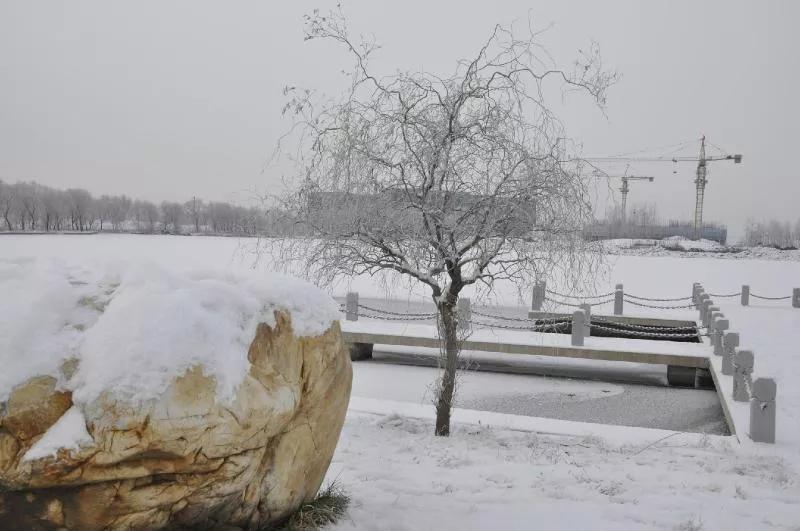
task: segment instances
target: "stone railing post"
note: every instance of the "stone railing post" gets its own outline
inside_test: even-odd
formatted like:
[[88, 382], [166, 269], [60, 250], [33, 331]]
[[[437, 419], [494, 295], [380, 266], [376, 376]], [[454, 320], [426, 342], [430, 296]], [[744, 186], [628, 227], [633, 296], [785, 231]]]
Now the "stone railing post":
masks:
[[776, 382], [770, 378], [757, 378], [752, 385], [752, 396], [750, 404], [750, 437], [754, 442], [775, 443], [776, 419]]
[[359, 296], [357, 292], [348, 292], [346, 298], [346, 320], [354, 321], [358, 321], [359, 307]]
[[457, 302], [456, 308], [457, 312], [457, 328], [462, 331], [471, 330], [471, 303], [469, 298], [465, 297], [460, 297]]
[[583, 303], [579, 306], [585, 313], [586, 319], [584, 327], [584, 337], [591, 337], [591, 305], [587, 303]]
[[734, 358], [733, 391], [733, 401], [750, 401], [750, 396], [748, 389], [751, 385], [754, 360], [753, 352], [748, 350], [741, 350], [737, 349]]
[[707, 325], [709, 333], [713, 333], [714, 317], [714, 313], [720, 313], [719, 310], [720, 310], [718, 306], [709, 306], [707, 310], [705, 327]]
[[692, 302], [697, 308], [699, 292], [700, 288], [700, 284], [695, 282], [692, 286]]
[[623, 315], [623, 306], [624, 298], [623, 300], [624, 292], [620, 283], [615, 290], [614, 307], [614, 315]]
[[733, 375], [734, 371], [734, 367], [733, 360], [736, 348], [739, 346], [739, 334], [734, 332], [725, 332], [723, 340], [724, 347], [721, 371], [723, 375]]
[[710, 298], [705, 294], [701, 300], [701, 305], [699, 310], [701, 325], [705, 327], [707, 324], [707, 317], [708, 309], [712, 304]]
[[696, 299], [694, 300], [695, 306], [698, 311], [701, 307], [703, 302], [708, 296], [705, 292], [702, 286], [698, 286]]
[[535, 282], [532, 292], [532, 298], [531, 309], [537, 311], [541, 311], [544, 303], [546, 292], [546, 285], [545, 281]]
[[716, 320], [714, 343], [714, 354], [721, 357], [724, 353], [724, 335], [725, 331], [729, 329], [729, 320], [720, 318]]
[[750, 292], [750, 286], [748, 285], [742, 285], [741, 290], [741, 305], [744, 306], [748, 306], [749, 304]]
[[800, 308], [800, 288], [793, 288], [792, 303], [792, 307], [795, 308]]
[[571, 330], [572, 337], [571, 338], [571, 342], [572, 346], [584, 346], [584, 338], [585, 326], [587, 319], [585, 312], [582, 310], [576, 310], [573, 314]]

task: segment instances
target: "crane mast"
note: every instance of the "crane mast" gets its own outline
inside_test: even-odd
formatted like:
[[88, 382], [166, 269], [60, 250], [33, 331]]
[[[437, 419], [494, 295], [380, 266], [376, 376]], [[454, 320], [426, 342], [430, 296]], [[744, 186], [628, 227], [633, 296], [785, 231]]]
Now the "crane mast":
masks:
[[[621, 220], [624, 225], [626, 223], [627, 201], [627, 196], [630, 190], [629, 185], [629, 180], [646, 180], [652, 182], [655, 178], [648, 176], [627, 176], [617, 176], [621, 179], [622, 183], [620, 190], [621, 194]], [[618, 177], [616, 176], [608, 176], [611, 177]]]
[[705, 135], [701, 140], [700, 155], [699, 155], [695, 181], [696, 187], [696, 199], [694, 219], [693, 239], [698, 240], [702, 234], [704, 196], [707, 179], [707, 165], [705, 149]]

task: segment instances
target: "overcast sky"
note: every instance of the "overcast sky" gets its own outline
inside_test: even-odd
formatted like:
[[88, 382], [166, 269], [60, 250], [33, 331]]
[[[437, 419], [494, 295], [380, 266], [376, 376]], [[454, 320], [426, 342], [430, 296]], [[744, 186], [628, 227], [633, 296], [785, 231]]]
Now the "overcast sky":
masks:
[[[193, 195], [208, 199], [246, 201], [253, 191], [268, 189], [280, 180], [280, 167], [261, 170], [278, 137], [289, 125], [280, 117], [283, 85], [301, 85], [336, 94], [343, 84], [340, 70], [349, 64], [343, 52], [318, 42], [303, 43], [302, 15], [316, 7], [326, 10], [335, 2], [207, 1], [0, 1], [0, 180], [32, 180], [58, 187], [85, 187], [95, 194], [113, 193], [154, 200], [184, 200]], [[473, 55], [495, 24], [531, 17], [539, 27], [554, 25], [541, 39], [557, 59], [568, 60], [593, 40], [600, 44], [605, 65], [621, 72], [622, 80], [610, 90], [606, 116], [585, 101], [570, 98], [561, 110], [569, 135], [582, 143], [585, 155], [609, 155], [656, 148], [706, 136], [718, 147], [744, 156], [743, 164], [713, 163], [706, 198], [706, 219], [728, 223], [736, 233], [747, 218], [775, 218], [795, 222], [800, 216], [796, 155], [800, 150], [800, 38], [795, 27], [800, 19], [800, 1], [547, 1], [399, 1], [354, 0], [342, 2], [354, 31], [374, 34], [383, 47], [374, 64], [383, 71], [412, 68], [449, 75], [458, 59]], [[657, 177], [654, 183], [633, 183], [628, 203], [657, 202], [661, 217], [690, 219], [694, 204], [694, 164], [634, 164], [633, 170]]]

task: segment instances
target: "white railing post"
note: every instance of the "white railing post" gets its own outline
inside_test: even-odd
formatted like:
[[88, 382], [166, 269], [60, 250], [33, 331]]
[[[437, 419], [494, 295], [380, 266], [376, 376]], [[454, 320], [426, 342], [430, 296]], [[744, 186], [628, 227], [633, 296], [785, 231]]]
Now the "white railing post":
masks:
[[707, 310], [705, 327], [707, 325], [709, 333], [713, 332], [713, 324], [714, 312], [719, 313], [720, 308], [717, 306], [709, 306]]
[[460, 297], [457, 302], [457, 326], [460, 331], [471, 330], [471, 303], [469, 298], [465, 297]]
[[359, 307], [359, 296], [357, 292], [348, 292], [346, 298], [346, 320], [354, 321], [358, 321]]
[[543, 280], [535, 283], [532, 292], [532, 298], [531, 309], [535, 311], [541, 311], [545, 299], [546, 291], [546, 284]]
[[724, 333], [729, 327], [729, 320], [725, 319], [719, 318], [716, 322], [714, 342], [714, 354], [721, 357], [724, 353]]
[[744, 306], [748, 306], [749, 304], [750, 292], [750, 286], [748, 285], [742, 285], [741, 292], [741, 305]]
[[583, 303], [579, 306], [585, 313], [586, 319], [584, 327], [584, 337], [591, 337], [591, 305], [587, 303]]
[[750, 437], [754, 442], [775, 443], [776, 421], [776, 382], [770, 378], [757, 378], [752, 385], [752, 397], [750, 403]]
[[723, 342], [724, 347], [721, 371], [723, 375], [734, 375], [734, 362], [733, 362], [736, 349], [739, 345], [739, 334], [734, 332], [728, 332], [724, 334]]
[[702, 326], [706, 326], [706, 322], [707, 310], [711, 306], [711, 302], [710, 297], [706, 294], [702, 294], [700, 300], [699, 313], [699, 317]]
[[746, 350], [741, 350], [737, 349], [734, 356], [733, 393], [733, 401], [750, 401], [750, 395], [747, 388], [751, 386], [752, 373], [754, 362], [754, 356], [752, 351]]
[[571, 342], [572, 346], [584, 346], [584, 337], [586, 318], [586, 313], [582, 310], [575, 310], [573, 314], [571, 330]]
[[705, 292], [703, 288], [699, 284], [697, 292], [697, 295], [694, 302], [697, 310], [700, 310], [701, 307], [703, 302], [708, 296]]

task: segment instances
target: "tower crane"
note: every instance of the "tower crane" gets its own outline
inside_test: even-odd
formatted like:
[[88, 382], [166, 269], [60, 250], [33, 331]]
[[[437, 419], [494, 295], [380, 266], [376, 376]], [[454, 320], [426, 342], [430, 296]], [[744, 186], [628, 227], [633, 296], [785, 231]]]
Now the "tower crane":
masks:
[[626, 222], [626, 213], [627, 195], [629, 192], [629, 181], [635, 180], [639, 180], [653, 182], [655, 177], [649, 176], [619, 175], [611, 175], [601, 171], [594, 171], [595, 175], [608, 177], [609, 178], [617, 178], [621, 179], [621, 186], [620, 190], [621, 194], [621, 220], [623, 224]]
[[707, 184], [707, 171], [708, 163], [714, 161], [732, 161], [736, 164], [742, 163], [742, 154], [714, 156], [707, 156], [705, 148], [706, 144], [706, 138], [702, 135], [700, 149], [699, 157], [674, 157], [669, 158], [665, 157], [627, 157], [623, 156], [619, 157], [586, 157], [582, 160], [593, 162], [618, 162], [622, 161], [635, 162], [697, 162], [696, 178], [694, 182], [696, 186], [696, 194], [693, 236], [695, 240], [699, 238], [702, 230], [703, 216], [703, 211], [705, 188]]
[[634, 180], [643, 180], [653, 182], [654, 177], [650, 176], [619, 176], [622, 182], [620, 190], [621, 194], [621, 212], [622, 222], [625, 223], [626, 221], [626, 211], [627, 195], [629, 191], [629, 181]]

